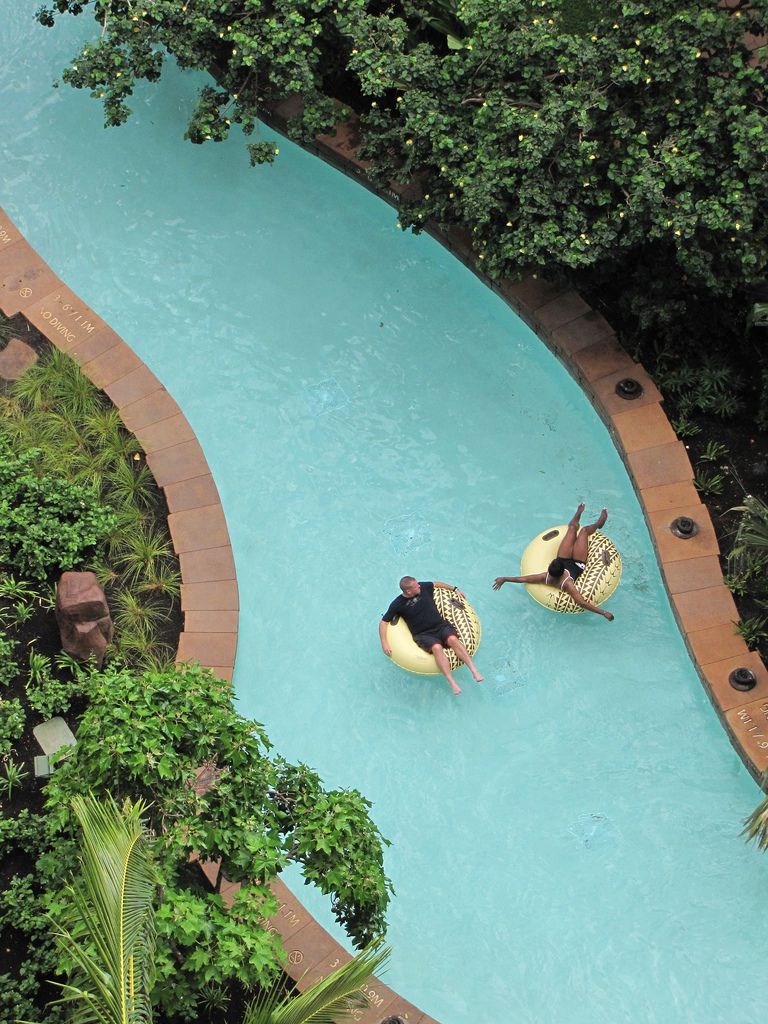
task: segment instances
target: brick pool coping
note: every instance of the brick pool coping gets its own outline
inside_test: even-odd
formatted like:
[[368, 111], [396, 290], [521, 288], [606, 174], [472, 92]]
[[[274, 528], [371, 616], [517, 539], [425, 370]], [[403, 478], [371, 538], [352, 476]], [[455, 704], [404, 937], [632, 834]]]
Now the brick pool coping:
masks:
[[[614, 439], [643, 509], [673, 610], [702, 682], [736, 750], [757, 782], [768, 763], [768, 670], [732, 628], [739, 615], [719, 569], [719, 548], [710, 517], [693, 484], [693, 472], [688, 456], [661, 407], [662, 397], [643, 367], [627, 355], [607, 321], [574, 292], [532, 276], [519, 281], [490, 282], [476, 263], [467, 233], [455, 230], [444, 233], [429, 224], [425, 228], [506, 301], [558, 357], [585, 392]], [[239, 604], [234, 560], [222, 506], [205, 455], [182, 411], [163, 385], [121, 338], [56, 276], [0, 207], [0, 309], [7, 317], [21, 312], [51, 343], [74, 359], [91, 381], [108, 395], [146, 453], [147, 462], [167, 500], [169, 530], [182, 567], [181, 604], [184, 620], [176, 661], [197, 661], [231, 682], [236, 654]], [[279, 878], [272, 885], [280, 907], [270, 923], [281, 936], [287, 955], [286, 971], [303, 988], [350, 958], [348, 954], [313, 918]], [[322, 136], [306, 147], [393, 204], [415, 186], [378, 190], [365, 179], [365, 164], [356, 157], [357, 140], [354, 123], [344, 122], [332, 136]], [[399, 1014], [411, 1024], [438, 1024], [375, 978], [366, 991], [373, 1005], [354, 1019], [364, 1024], [378, 1024], [384, 1016]], [[750, 667], [758, 680], [748, 699], [729, 685], [728, 674], [736, 667]], [[700, 532], [686, 541], [671, 534], [670, 523], [682, 515], [695, 520]], [[291, 98], [274, 107], [265, 119], [281, 132], [297, 101]], [[642, 394], [630, 402], [616, 395], [616, 382], [629, 376], [642, 385]], [[233, 899], [238, 884], [224, 881], [220, 891], [227, 903]], [[212, 879], [219, 872], [216, 864], [202, 866]]]

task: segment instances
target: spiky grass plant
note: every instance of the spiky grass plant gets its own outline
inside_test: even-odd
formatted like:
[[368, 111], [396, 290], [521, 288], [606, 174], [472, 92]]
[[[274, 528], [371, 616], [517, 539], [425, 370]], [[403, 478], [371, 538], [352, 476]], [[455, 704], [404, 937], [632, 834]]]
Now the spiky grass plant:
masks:
[[73, 465], [82, 451], [83, 446], [75, 426], [65, 418], [54, 412], [37, 409], [27, 412], [21, 409], [19, 416], [3, 422], [3, 429], [16, 448], [36, 448], [39, 452], [38, 468], [41, 473], [54, 472], [60, 475], [69, 476]]
[[139, 625], [133, 627], [117, 628], [108, 652], [110, 660], [115, 659], [142, 671], [161, 671], [174, 664], [176, 651], [168, 645], [157, 641], [155, 630]]
[[13, 333], [13, 327], [9, 318], [4, 315], [5, 314], [0, 313], [0, 344], [4, 345], [10, 338]]
[[178, 598], [180, 594], [181, 575], [174, 561], [163, 560], [155, 563], [138, 584], [138, 592], [154, 595], [162, 595], [167, 597]]
[[12, 386], [10, 390], [10, 397], [27, 413], [37, 411], [45, 411], [55, 407], [55, 401], [50, 389], [51, 378], [52, 374], [46, 369], [49, 360], [44, 358], [26, 371]]
[[151, 506], [153, 499], [153, 476], [145, 462], [139, 461], [119, 459], [112, 467], [108, 475], [108, 490], [110, 499], [116, 504], [123, 505], [129, 503], [134, 506], [146, 509]]
[[739, 524], [734, 545], [734, 552], [741, 552], [751, 549], [758, 552], [768, 549], [768, 504], [757, 496], [747, 495], [744, 500], [744, 505], [733, 508], [728, 511], [740, 512], [742, 517]]
[[[163, 665], [173, 658], [173, 651], [158, 644], [157, 637], [169, 615], [168, 606], [180, 593], [180, 576], [168, 532], [154, 525], [157, 494], [152, 474], [142, 457], [136, 458], [142, 449], [134, 437], [123, 427], [118, 411], [109, 405], [70, 358], [55, 350], [28, 371], [13, 385], [10, 395], [0, 397], [0, 429], [19, 450], [34, 448], [40, 453], [35, 465], [41, 473], [53, 473], [92, 489], [95, 497], [115, 513], [115, 520], [105, 544], [104, 552], [91, 567], [108, 594], [119, 636], [114, 646], [125, 658], [138, 665]], [[10, 606], [4, 609], [9, 622], [16, 610]]]
[[[150, 600], [143, 600], [129, 589], [123, 589], [114, 594], [111, 600], [114, 626], [117, 634], [121, 633], [130, 634], [138, 631], [150, 636], [156, 633], [162, 623], [168, 619], [168, 613], [156, 603]], [[118, 646], [122, 649], [124, 643], [116, 636]]]
[[10, 755], [2, 761], [4, 777], [0, 783], [0, 787], [5, 793], [6, 798], [10, 800], [14, 789], [22, 783], [24, 779], [29, 776], [29, 772], [25, 770], [23, 762], [17, 762]]
[[97, 410], [100, 404], [98, 391], [73, 360], [55, 348], [47, 356], [25, 372], [13, 385], [11, 391], [12, 396], [18, 399], [26, 410], [43, 409], [53, 410], [72, 422], [79, 425], [91, 413]]
[[98, 581], [102, 588], [106, 590], [115, 586], [120, 579], [120, 575], [110, 560], [105, 556], [101, 556], [92, 560], [90, 568], [95, 574]]
[[132, 634], [123, 637], [123, 641], [117, 649], [120, 657], [128, 663], [135, 666], [145, 672], [160, 672], [173, 665], [175, 658], [175, 651], [168, 645], [157, 643], [153, 636], [136, 631]]
[[110, 406], [97, 406], [94, 410], [87, 414], [82, 421], [82, 433], [89, 442], [98, 446], [109, 445], [118, 445], [118, 454], [127, 454], [121, 450], [127, 439], [136, 447], [136, 441], [125, 432], [117, 408]]
[[101, 408], [86, 418], [80, 425], [81, 436], [94, 456], [98, 457], [102, 465], [104, 475], [108, 481], [133, 459], [140, 447], [135, 437], [125, 430], [120, 420], [117, 410], [113, 408]]
[[166, 533], [152, 525], [145, 524], [133, 534], [126, 536], [124, 549], [114, 559], [128, 583], [135, 583], [157, 574], [158, 566], [174, 555], [170, 539]]
[[86, 448], [77, 452], [70, 465], [69, 476], [75, 483], [92, 488], [94, 492], [100, 494], [104, 483], [105, 462], [103, 453]]
[[12, 574], [3, 572], [0, 576], [0, 598], [4, 598], [12, 601], [27, 600], [40, 600], [40, 591], [31, 585], [28, 581], [18, 579]]

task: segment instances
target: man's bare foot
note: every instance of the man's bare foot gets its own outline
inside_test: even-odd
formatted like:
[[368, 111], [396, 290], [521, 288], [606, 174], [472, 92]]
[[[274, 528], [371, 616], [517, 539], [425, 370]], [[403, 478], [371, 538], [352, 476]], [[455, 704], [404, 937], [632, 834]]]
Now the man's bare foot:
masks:
[[459, 686], [454, 682], [450, 682], [451, 687], [454, 695], [460, 695], [462, 691], [461, 690]]
[[483, 681], [484, 681], [484, 676], [478, 672], [472, 672], [474, 680], [479, 683]]
[[605, 508], [603, 508], [595, 524], [598, 529], [604, 525], [607, 520], [608, 516], [608, 510]]

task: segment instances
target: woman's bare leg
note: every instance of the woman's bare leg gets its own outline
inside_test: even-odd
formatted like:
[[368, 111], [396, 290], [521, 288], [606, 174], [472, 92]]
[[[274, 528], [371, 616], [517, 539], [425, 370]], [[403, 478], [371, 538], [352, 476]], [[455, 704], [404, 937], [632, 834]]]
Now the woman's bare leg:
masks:
[[571, 558], [577, 557], [573, 554], [576, 542], [580, 524], [580, 517], [584, 510], [585, 506], [582, 501], [579, 505], [568, 525], [566, 533], [558, 548], [557, 556]]
[[600, 515], [596, 521], [581, 528], [574, 544], [572, 557], [577, 561], [586, 562], [588, 553], [589, 538], [594, 532], [602, 527], [607, 519], [608, 515], [607, 508], [602, 508]]

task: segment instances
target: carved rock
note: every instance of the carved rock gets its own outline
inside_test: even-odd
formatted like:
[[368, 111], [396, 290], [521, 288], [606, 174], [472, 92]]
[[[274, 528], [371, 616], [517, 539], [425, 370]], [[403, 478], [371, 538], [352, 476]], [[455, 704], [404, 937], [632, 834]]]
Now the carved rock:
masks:
[[107, 645], [112, 638], [113, 626], [109, 610], [103, 590], [93, 572], [70, 572], [62, 573], [57, 587], [56, 606], [55, 612], [63, 647], [66, 652], [79, 660], [86, 661], [93, 656], [98, 667], [101, 667]]

